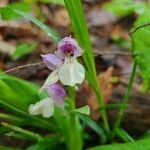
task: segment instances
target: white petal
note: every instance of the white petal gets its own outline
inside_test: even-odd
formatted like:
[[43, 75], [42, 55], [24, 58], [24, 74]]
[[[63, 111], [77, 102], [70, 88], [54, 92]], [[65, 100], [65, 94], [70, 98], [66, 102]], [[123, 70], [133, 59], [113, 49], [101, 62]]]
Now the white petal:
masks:
[[58, 75], [60, 80], [64, 85], [68, 85], [73, 86], [76, 84], [81, 84], [83, 81], [85, 77], [85, 72], [83, 66], [79, 63], [78, 62], [75, 57], [71, 57], [73, 58], [65, 58], [65, 62], [64, 63], [60, 68], [58, 71]]
[[47, 78], [44, 84], [40, 89], [39, 92], [41, 92], [46, 89], [47, 86], [55, 83], [59, 80], [58, 75], [58, 69], [57, 69], [53, 71]]
[[31, 104], [29, 107], [29, 113], [32, 115], [37, 115], [41, 114], [44, 118], [47, 118], [52, 116], [54, 112], [54, 107], [53, 100], [50, 98], [46, 98], [34, 104]]

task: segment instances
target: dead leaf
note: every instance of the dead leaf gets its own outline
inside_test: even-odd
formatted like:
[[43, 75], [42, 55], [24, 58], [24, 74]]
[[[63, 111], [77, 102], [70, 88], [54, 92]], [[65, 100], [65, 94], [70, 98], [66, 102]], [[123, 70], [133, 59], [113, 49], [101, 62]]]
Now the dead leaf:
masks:
[[125, 29], [122, 25], [118, 24], [108, 27], [106, 33], [107, 31], [107, 33], [110, 37], [117, 36], [118, 36], [124, 39], [128, 40], [130, 37], [128, 31], [126, 30]]
[[0, 39], [0, 52], [5, 53], [11, 55], [15, 49], [15, 46], [13, 45], [8, 42], [2, 41]]
[[53, 20], [55, 23], [55, 25], [65, 27], [69, 26], [70, 22], [70, 20], [66, 9], [64, 8], [63, 8], [59, 9], [59, 10], [55, 12], [54, 16], [54, 20]]
[[106, 11], [99, 8], [95, 8], [97, 9], [92, 9], [92, 10], [88, 12], [87, 17], [88, 22], [90, 27], [93, 26], [94, 26], [94, 27], [107, 25], [115, 22], [118, 20], [117, 16], [115, 16], [115, 15], [111, 13]]
[[8, 4], [8, 0], [0, 0], [0, 7], [4, 7]]
[[[78, 106], [86, 105], [86, 104], [90, 106], [91, 112], [91, 117], [95, 120], [99, 119], [100, 115], [99, 110], [99, 106], [97, 102], [97, 99], [94, 92], [90, 86], [88, 82], [89, 81], [84, 81], [83, 85], [80, 90], [78, 94], [78, 98], [77, 96], [78, 102]], [[103, 72], [97, 76], [97, 78], [101, 87], [104, 99], [106, 103], [108, 103], [110, 98], [113, 86], [111, 81], [113, 72], [113, 67], [109, 67], [105, 72]]]
[[[101, 73], [102, 74], [99, 74], [97, 78], [101, 87], [101, 88], [105, 102], [107, 103], [108, 102], [111, 95], [113, 85], [112, 84], [111, 80], [113, 71], [113, 67], [109, 67], [106, 71]], [[91, 88], [90, 95], [87, 99], [87, 102], [91, 109], [91, 117], [95, 120], [96, 120], [100, 117], [99, 108], [99, 107], [98, 103], [96, 99], [97, 99], [93, 90]]]
[[5, 69], [5, 66], [2, 60], [0, 58], [0, 70], [3, 69]]

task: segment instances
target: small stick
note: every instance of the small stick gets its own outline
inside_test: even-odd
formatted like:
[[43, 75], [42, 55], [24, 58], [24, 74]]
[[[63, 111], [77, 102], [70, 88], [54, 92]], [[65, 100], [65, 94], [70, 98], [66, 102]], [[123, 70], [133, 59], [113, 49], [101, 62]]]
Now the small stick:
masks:
[[13, 72], [13, 71], [22, 69], [35, 66], [41, 65], [45, 62], [37, 62], [39, 63], [28, 64], [19, 66], [8, 70], [1, 73], [0, 74], [1, 75], [11, 72]]
[[[4, 74], [18, 70], [23, 69], [30, 67], [36, 66], [44, 64], [44, 62], [40, 62], [36, 63], [23, 65], [16, 67], [13, 68], [8, 70], [1, 73], [0, 72], [0, 76]], [[126, 52], [99, 52], [96, 54], [101, 55], [121, 55], [126, 56], [130, 56], [133, 54]]]
[[148, 23], [142, 25], [137, 27], [137, 28], [134, 29], [128, 34], [131, 35], [137, 31], [138, 30], [142, 28], [150, 25], [149, 21]]

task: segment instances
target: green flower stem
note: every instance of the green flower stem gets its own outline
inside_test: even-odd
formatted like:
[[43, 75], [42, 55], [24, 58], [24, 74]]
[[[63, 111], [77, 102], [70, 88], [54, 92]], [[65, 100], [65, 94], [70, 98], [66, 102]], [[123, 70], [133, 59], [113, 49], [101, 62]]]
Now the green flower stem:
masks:
[[70, 110], [71, 108], [71, 110], [75, 109], [75, 99], [76, 93], [74, 89], [74, 87], [69, 87], [68, 89], [69, 93], [69, 97], [72, 101]]
[[137, 64], [135, 60], [134, 63], [131, 75], [129, 81], [126, 92], [124, 97], [123, 104], [124, 107], [120, 108], [120, 111], [119, 111], [117, 119], [114, 125], [114, 129], [119, 128], [123, 119], [125, 113], [126, 107], [128, 104], [130, 94], [132, 87], [132, 86], [134, 79], [136, 71]]
[[[92, 45], [91, 43], [89, 34], [87, 25], [85, 19], [81, 2], [80, 0], [65, 0], [65, 5], [69, 15], [72, 24], [73, 30], [78, 41], [80, 46], [85, 50], [83, 54], [83, 58], [85, 65], [87, 74], [87, 78], [89, 81], [94, 90], [97, 97], [97, 101], [98, 101], [100, 107], [105, 107], [104, 99], [103, 98], [101, 89], [99, 84], [97, 80], [96, 70], [94, 58], [92, 50]], [[106, 110], [104, 109], [102, 110], [100, 110], [104, 124], [105, 129], [108, 133], [110, 131], [109, 128], [108, 120]]]
[[76, 139], [77, 141], [76, 134], [76, 128], [75, 115], [71, 114], [70, 115], [70, 150], [76, 150]]
[[[69, 120], [70, 126], [69, 124], [70, 139], [70, 145], [69, 149], [72, 150], [81, 150], [82, 148], [82, 141], [81, 134], [78, 127], [78, 123], [79, 123], [77, 119], [75, 114], [73, 113], [69, 113], [70, 117], [69, 115]], [[76, 90], [75, 92], [74, 87], [69, 87], [69, 97], [72, 99], [69, 99], [73, 101], [70, 103], [70, 112], [75, 109], [75, 104]]]

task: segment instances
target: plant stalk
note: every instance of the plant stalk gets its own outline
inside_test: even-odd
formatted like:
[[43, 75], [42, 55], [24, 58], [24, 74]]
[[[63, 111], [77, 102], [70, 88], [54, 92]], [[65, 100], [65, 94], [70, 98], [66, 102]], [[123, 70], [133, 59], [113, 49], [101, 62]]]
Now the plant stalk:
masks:
[[[71, 0], [65, 0], [65, 5], [67, 9], [72, 25], [75, 35], [79, 43], [79, 45], [86, 51], [83, 53], [83, 57], [85, 65], [87, 69], [88, 79], [97, 97], [97, 100], [100, 107], [105, 107], [104, 99], [103, 98], [101, 89], [99, 84], [97, 80], [96, 69], [95, 65], [94, 56], [92, 50], [92, 46], [88, 30], [84, 15], [82, 6], [81, 1], [82, 0], [75, 0], [77, 1]], [[100, 110], [101, 116], [102, 114], [102, 119], [104, 123], [105, 130], [108, 132], [110, 131], [108, 121], [106, 110], [107, 109], [102, 109], [104, 110]]]
[[135, 60], [134, 62], [131, 74], [128, 85], [127, 84], [127, 89], [124, 97], [123, 104], [124, 107], [120, 108], [120, 111], [119, 111], [117, 119], [114, 125], [114, 129], [119, 128], [121, 124], [125, 113], [126, 107], [128, 104], [130, 94], [132, 87], [132, 86], [136, 72], [137, 63]]
[[[69, 120], [70, 126], [69, 124], [70, 139], [70, 150], [81, 150], [82, 148], [82, 142], [81, 133], [78, 127], [78, 123], [79, 123], [77, 119], [75, 114], [71, 113], [69, 113], [70, 117], [69, 115]], [[70, 105], [70, 111], [74, 110], [75, 108], [75, 104], [76, 90], [75, 92], [74, 87], [69, 87], [69, 97], [71, 98], [72, 102]]]

